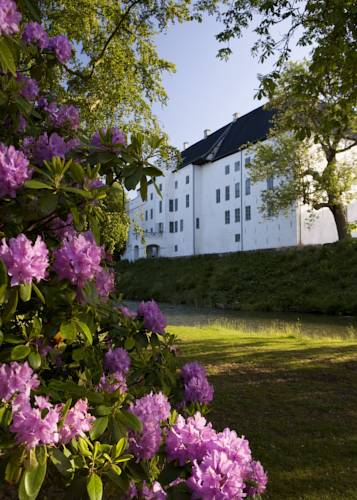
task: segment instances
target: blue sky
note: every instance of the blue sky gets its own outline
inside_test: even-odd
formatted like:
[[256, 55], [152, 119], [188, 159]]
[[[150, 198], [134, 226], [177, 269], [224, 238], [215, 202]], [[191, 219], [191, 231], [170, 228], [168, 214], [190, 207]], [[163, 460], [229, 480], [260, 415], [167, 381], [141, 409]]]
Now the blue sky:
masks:
[[[265, 102], [253, 99], [259, 84], [257, 74], [266, 73], [272, 68], [273, 61], [269, 61], [263, 65], [259, 64], [258, 59], [252, 57], [250, 50], [255, 40], [255, 34], [249, 31], [240, 39], [230, 45], [234, 52], [228, 62], [221, 61], [215, 57], [220, 46], [214, 37], [220, 30], [220, 26], [213, 17], [208, 17], [203, 23], [187, 23], [170, 27], [167, 34], [160, 34], [156, 40], [160, 56], [176, 64], [177, 69], [176, 73], [164, 77], [163, 81], [169, 97], [168, 105], [164, 107], [155, 104], [153, 111], [158, 116], [161, 126], [169, 135], [172, 144], [180, 149], [185, 141], [191, 144], [203, 138], [203, 130], [207, 128], [213, 131], [232, 120], [232, 114], [237, 111], [241, 116]], [[293, 60], [301, 59], [307, 55], [307, 50], [302, 48], [294, 48], [292, 55]]]

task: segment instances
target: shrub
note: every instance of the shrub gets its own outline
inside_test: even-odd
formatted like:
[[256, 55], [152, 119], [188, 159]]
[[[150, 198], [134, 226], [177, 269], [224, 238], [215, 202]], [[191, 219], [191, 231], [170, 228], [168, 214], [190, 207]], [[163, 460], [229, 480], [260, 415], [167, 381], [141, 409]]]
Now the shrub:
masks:
[[97, 131], [91, 139], [81, 129], [79, 141], [80, 115], [72, 105], [61, 106], [44, 88], [56, 65], [68, 63], [73, 53], [73, 46], [62, 34], [51, 38], [37, 21], [21, 24], [21, 17], [31, 17], [30, 2], [21, 2], [22, 12], [13, 0], [0, 0], [0, 43], [2, 72], [0, 78], [0, 115], [3, 122], [0, 134], [0, 207], [2, 240], [0, 247], [0, 306], [1, 322], [0, 343], [0, 464], [2, 493], [9, 498], [17, 496], [21, 499], [85, 497], [96, 500], [103, 498], [138, 498], [157, 499], [175, 495], [199, 498], [241, 498], [261, 493], [265, 490], [266, 476], [259, 463], [252, 459], [247, 441], [229, 430], [218, 434], [203, 417], [214, 394], [203, 367], [196, 363], [184, 367], [181, 377], [177, 375], [174, 337], [166, 332], [166, 321], [155, 302], [141, 303], [136, 313], [120, 306], [114, 291], [114, 272], [106, 235], [102, 234], [103, 207], [119, 184], [129, 187], [141, 182], [141, 192], [145, 196], [148, 176], [157, 177], [161, 172], [148, 163], [148, 149], [154, 154], [158, 139], [133, 135], [128, 146], [123, 134], [116, 128]]

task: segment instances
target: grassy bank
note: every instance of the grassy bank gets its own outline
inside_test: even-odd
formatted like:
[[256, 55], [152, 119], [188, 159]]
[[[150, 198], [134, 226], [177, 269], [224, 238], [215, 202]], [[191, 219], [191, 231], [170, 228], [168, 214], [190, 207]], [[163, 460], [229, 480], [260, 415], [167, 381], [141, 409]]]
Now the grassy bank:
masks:
[[228, 425], [249, 438], [255, 458], [260, 459], [268, 471], [270, 480], [267, 494], [264, 498], [278, 500], [300, 499], [313, 500], [357, 499], [357, 410], [357, 342], [332, 339], [308, 339], [285, 335], [275, 335], [271, 332], [251, 334], [246, 331], [236, 331], [217, 326], [204, 328], [174, 326], [169, 330], [178, 336], [181, 362], [196, 359], [205, 364], [211, 381], [217, 390], [209, 418], [219, 430]]
[[157, 301], [202, 306], [227, 306], [241, 310], [313, 312], [331, 314], [357, 314], [357, 241], [300, 249], [292, 249], [281, 251], [263, 251], [229, 254], [222, 256], [210, 255], [185, 258], [140, 260], [134, 263], [120, 262], [118, 266], [120, 289], [127, 299], [144, 300], [153, 298]]

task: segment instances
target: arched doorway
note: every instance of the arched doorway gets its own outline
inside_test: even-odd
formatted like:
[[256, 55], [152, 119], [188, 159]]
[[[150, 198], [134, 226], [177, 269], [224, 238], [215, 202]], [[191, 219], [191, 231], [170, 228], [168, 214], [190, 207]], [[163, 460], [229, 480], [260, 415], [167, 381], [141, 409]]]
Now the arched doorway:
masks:
[[136, 245], [134, 247], [134, 260], [137, 260], [139, 257], [139, 247], [140, 246]]
[[146, 246], [146, 254], [147, 258], [155, 258], [159, 257], [159, 245], [153, 244]]

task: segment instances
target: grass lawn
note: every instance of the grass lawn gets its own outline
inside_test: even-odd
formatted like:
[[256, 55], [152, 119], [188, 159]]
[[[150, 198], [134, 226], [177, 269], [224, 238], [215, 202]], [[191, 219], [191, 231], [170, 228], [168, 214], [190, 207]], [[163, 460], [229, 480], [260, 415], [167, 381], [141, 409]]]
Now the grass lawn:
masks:
[[228, 426], [249, 438], [254, 457], [262, 462], [269, 474], [269, 488], [264, 498], [275, 499], [315, 499], [326, 500], [357, 499], [357, 340], [309, 339], [287, 334], [283, 336], [268, 332], [251, 334], [246, 331], [238, 331], [217, 325], [206, 327], [193, 327], [171, 326], [169, 331], [176, 334], [179, 340], [181, 362], [196, 359], [206, 366], [210, 380], [215, 385], [215, 397], [209, 417], [218, 430]]

